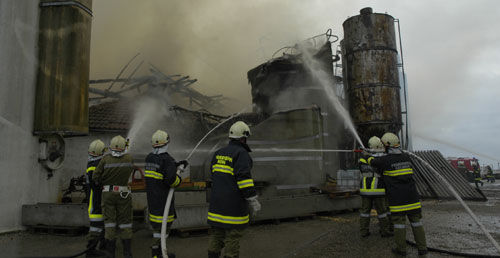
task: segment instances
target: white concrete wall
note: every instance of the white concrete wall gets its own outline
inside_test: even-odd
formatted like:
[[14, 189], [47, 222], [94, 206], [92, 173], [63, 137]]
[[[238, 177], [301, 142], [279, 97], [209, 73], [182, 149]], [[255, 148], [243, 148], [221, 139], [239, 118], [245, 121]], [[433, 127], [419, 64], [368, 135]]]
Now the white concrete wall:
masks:
[[49, 202], [57, 200], [58, 177], [56, 171], [56, 176], [47, 181], [47, 171], [37, 162], [39, 145], [38, 138], [32, 135], [33, 127], [35, 86], [36, 82], [37, 59], [38, 23], [39, 12], [38, 1], [32, 0], [0, 0], [0, 143], [0, 232], [4, 232], [21, 229], [21, 208], [23, 204], [30, 204], [40, 202]]
[[107, 146], [109, 143], [111, 138], [119, 133], [115, 133], [103, 134], [94, 133], [89, 136], [65, 138], [65, 160], [62, 167], [58, 171], [61, 184], [60, 188], [63, 189], [67, 187], [71, 178], [80, 176], [84, 174], [86, 170], [88, 154], [88, 147], [91, 142], [96, 139], [101, 139]]

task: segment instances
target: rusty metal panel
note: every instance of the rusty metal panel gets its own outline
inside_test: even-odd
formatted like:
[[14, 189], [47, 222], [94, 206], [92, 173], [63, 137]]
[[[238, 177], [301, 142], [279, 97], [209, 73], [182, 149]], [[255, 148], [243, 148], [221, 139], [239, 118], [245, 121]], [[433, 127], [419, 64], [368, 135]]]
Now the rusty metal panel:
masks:
[[[249, 82], [252, 88], [252, 101], [254, 104], [254, 112], [269, 115], [275, 112], [283, 111], [283, 105], [287, 105], [287, 109], [301, 108], [309, 106], [313, 104], [321, 104], [330, 102], [323, 94], [314, 98], [308, 98], [302, 97], [302, 92], [317, 89], [324, 92], [324, 89], [318, 84], [317, 79], [312, 77], [310, 73], [304, 66], [301, 54], [286, 54], [281, 57], [273, 59], [254, 68], [247, 72]], [[323, 70], [333, 79], [333, 68], [331, 43], [328, 42], [316, 48], [315, 47], [313, 56], [320, 62]], [[283, 97], [288, 92], [288, 97], [285, 104], [279, 102], [279, 97]], [[321, 106], [323, 110], [329, 109], [333, 110], [333, 108]], [[332, 80], [331, 88], [335, 87]]]
[[88, 92], [91, 25], [91, 0], [71, 1], [52, 1], [42, 0], [40, 4], [39, 51], [39, 61], [36, 94], [34, 133], [59, 133], [65, 135], [88, 134]]
[[[342, 118], [336, 112], [331, 101], [325, 94], [325, 90], [310, 73], [305, 67], [300, 54], [287, 54], [260, 65], [248, 72], [248, 79], [252, 87], [252, 100], [254, 104], [254, 112], [269, 115], [277, 112], [302, 108], [308, 108], [314, 105], [320, 108], [323, 122], [324, 140], [324, 148], [329, 149], [337, 149], [345, 134]], [[314, 49], [314, 56], [321, 64], [323, 70], [333, 78], [333, 72], [332, 51], [330, 41]], [[324, 163], [324, 169], [334, 174], [339, 168], [339, 164], [338, 153], [323, 153]], [[333, 80], [330, 87], [335, 88]], [[281, 129], [284, 125], [277, 125]]]
[[402, 122], [401, 115], [400, 90], [397, 63], [397, 55], [394, 24], [394, 18], [386, 14], [371, 13], [371, 9], [368, 11], [364, 10], [362, 14], [349, 18], [343, 23], [344, 31], [344, 38], [342, 42], [343, 66], [344, 79], [347, 86], [350, 113], [363, 141], [374, 135], [381, 135], [387, 131], [398, 132], [401, 128]]
[[[487, 199], [482, 192], [470, 185], [467, 181], [457, 170], [453, 168], [441, 154], [439, 151], [417, 151], [414, 153], [427, 162], [447, 180], [448, 180], [458, 193], [464, 200], [476, 200], [483, 201]], [[414, 164], [415, 172], [415, 178], [417, 182], [417, 190], [422, 198], [443, 199], [455, 199], [449, 190], [444, 184], [432, 171], [415, 158], [412, 157], [412, 163]]]

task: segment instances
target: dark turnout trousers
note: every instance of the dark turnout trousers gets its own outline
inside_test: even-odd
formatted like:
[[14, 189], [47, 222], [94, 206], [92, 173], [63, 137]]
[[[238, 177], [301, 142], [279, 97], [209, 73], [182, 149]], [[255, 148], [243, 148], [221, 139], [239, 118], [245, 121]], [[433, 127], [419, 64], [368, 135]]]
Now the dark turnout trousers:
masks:
[[388, 236], [390, 233], [390, 224], [388, 218], [388, 213], [385, 196], [361, 196], [362, 202], [360, 210], [360, 231], [362, 236], [366, 236], [369, 234], [370, 214], [372, 208], [374, 208], [377, 212], [380, 225], [380, 234], [383, 236]]
[[[105, 230], [105, 239], [116, 239], [118, 236], [122, 239], [131, 239], [133, 234], [132, 229], [132, 199], [130, 194], [125, 198], [122, 197], [119, 192], [103, 192], [102, 197], [103, 198], [102, 205], [104, 218]], [[117, 233], [117, 227], [121, 231]]]
[[420, 211], [417, 213], [412, 213], [408, 214], [400, 213], [392, 213], [392, 220], [394, 224], [394, 236], [397, 249], [402, 252], [406, 252], [406, 217], [408, 217], [412, 230], [417, 247], [419, 251], [427, 250], [425, 234], [422, 221], [421, 220], [422, 216]]
[[[157, 258], [162, 257], [161, 244], [161, 231], [162, 223], [160, 223], [154, 222], [150, 220], [150, 224], [153, 229], [153, 237], [151, 243], [151, 248], [152, 256], [150, 257]], [[172, 222], [167, 222], [167, 226], [166, 233], [167, 237], [169, 235], [171, 230]], [[167, 255], [171, 256], [171, 253]]]
[[210, 231], [210, 236], [209, 245], [208, 249], [209, 257], [219, 257], [223, 248], [224, 248], [224, 257], [228, 257], [232, 258], [239, 257], [239, 242], [243, 234], [244, 229], [240, 228], [226, 228], [212, 227]]

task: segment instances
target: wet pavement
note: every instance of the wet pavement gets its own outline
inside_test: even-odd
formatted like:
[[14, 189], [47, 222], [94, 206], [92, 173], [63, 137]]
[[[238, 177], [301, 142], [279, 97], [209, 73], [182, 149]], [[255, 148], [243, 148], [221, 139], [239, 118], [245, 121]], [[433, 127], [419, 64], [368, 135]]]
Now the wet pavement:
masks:
[[[319, 216], [304, 219], [284, 221], [278, 224], [264, 223], [249, 227], [241, 242], [241, 252], [240, 257], [393, 257], [391, 252], [392, 238], [381, 238], [378, 233], [378, 223], [374, 217], [371, 226], [371, 235], [366, 238], [359, 238], [358, 213], [354, 211], [349, 211], [344, 213]], [[441, 201], [432, 200], [423, 202], [423, 219], [428, 245], [437, 248], [474, 254], [494, 255], [496, 250], [472, 219], [457, 201]], [[60, 236], [33, 234], [26, 232], [18, 232], [0, 235], [0, 257], [36, 257], [59, 256], [73, 254], [85, 249], [86, 241], [84, 236]], [[466, 202], [496, 240], [500, 242], [500, 181], [494, 184], [486, 183], [482, 188], [489, 199], [487, 202]], [[205, 233], [199, 236], [190, 237], [170, 236], [168, 244], [178, 257], [206, 257], [208, 237]], [[139, 223], [134, 232], [133, 247], [134, 257], [148, 257], [149, 249], [150, 231]], [[418, 257], [416, 249], [408, 246], [408, 257]], [[433, 253], [429, 253], [426, 257], [453, 257], [448, 255]], [[413, 240], [411, 230], [408, 230], [408, 239]]]

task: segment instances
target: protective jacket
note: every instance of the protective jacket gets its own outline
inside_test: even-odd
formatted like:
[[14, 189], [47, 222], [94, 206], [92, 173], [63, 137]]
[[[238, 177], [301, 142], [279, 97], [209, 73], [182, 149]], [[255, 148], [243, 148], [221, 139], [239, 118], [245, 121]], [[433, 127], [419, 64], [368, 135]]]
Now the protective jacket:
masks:
[[383, 178], [386, 188], [390, 211], [392, 213], [402, 213], [404, 214], [417, 213], [421, 212], [421, 205], [413, 176], [413, 166], [410, 157], [399, 149], [393, 148], [389, 148], [387, 155], [379, 157], [370, 157], [368, 160], [368, 164], [378, 169], [383, 174]]
[[362, 176], [360, 183], [360, 195], [368, 197], [372, 196], [375, 197], [381, 196], [385, 196], [385, 185], [383, 179], [375, 176], [375, 168], [371, 167], [368, 162], [365, 158], [360, 158], [359, 161], [360, 170], [362, 174], [367, 174], [371, 172], [372, 176]]
[[91, 222], [96, 221], [103, 221], [102, 208], [101, 209], [102, 189], [96, 186], [92, 177], [94, 172], [102, 157], [91, 157], [88, 161], [86, 172], [86, 178], [88, 189], [87, 194], [89, 203], [88, 210], [89, 219]]
[[[151, 153], [146, 157], [145, 172], [146, 187], [149, 212], [149, 220], [154, 223], [162, 223], [165, 204], [171, 187], [177, 187], [181, 182], [181, 178], [176, 174], [177, 166], [174, 158], [165, 152], [166, 153], [157, 154]], [[169, 211], [167, 222], [173, 222], [176, 217], [174, 199], [172, 200]]]
[[106, 185], [115, 186], [128, 186], [128, 181], [130, 176], [134, 170], [132, 161], [132, 157], [128, 154], [124, 154], [123, 156], [119, 157], [115, 157], [107, 153], [101, 160], [95, 170], [93, 175], [94, 181], [97, 184], [101, 187]]
[[227, 146], [216, 151], [211, 162], [211, 175], [212, 187], [210, 197], [210, 202], [208, 216], [208, 224], [216, 227], [227, 228], [242, 228], [247, 226], [249, 221], [249, 209], [246, 199], [257, 195], [251, 174], [251, 170], [253, 163], [249, 153], [251, 151], [248, 145], [242, 143], [237, 140], [231, 140]]
[[486, 177], [489, 178], [494, 178], [492, 169], [488, 167], [487, 169], [487, 173]]
[[473, 170], [474, 176], [476, 181], [481, 181], [482, 178], [481, 177], [480, 170], [475, 167], [474, 168], [474, 172]]

